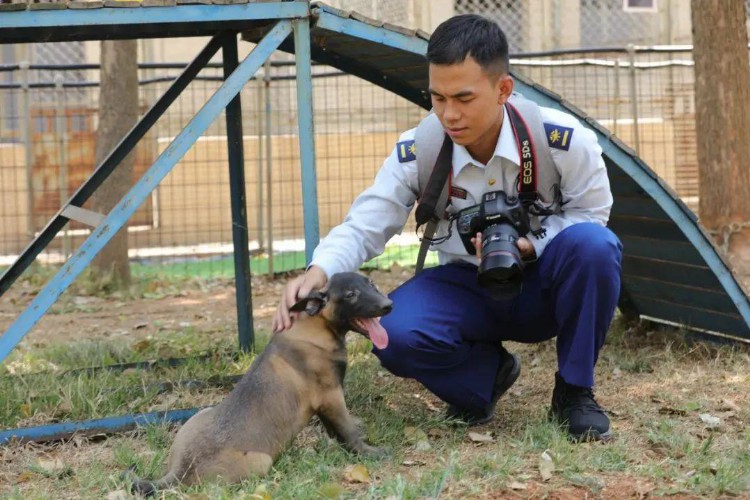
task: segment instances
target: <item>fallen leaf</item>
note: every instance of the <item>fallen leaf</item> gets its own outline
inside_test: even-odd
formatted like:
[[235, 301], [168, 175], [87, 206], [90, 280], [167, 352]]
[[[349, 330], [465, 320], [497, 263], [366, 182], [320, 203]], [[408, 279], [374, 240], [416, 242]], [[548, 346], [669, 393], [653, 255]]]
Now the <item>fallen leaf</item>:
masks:
[[539, 470], [543, 481], [549, 481], [552, 477], [553, 473], [555, 470], [555, 466], [551, 456], [549, 450], [545, 450], [540, 456], [539, 465]]
[[468, 432], [468, 436], [471, 441], [477, 443], [484, 443], [493, 442], [494, 438], [488, 433], [486, 434], [482, 434], [474, 432]]
[[31, 416], [31, 408], [30, 404], [26, 403], [24, 403], [20, 405], [20, 412], [23, 417], [26, 418]]
[[427, 408], [429, 410], [433, 412], [438, 412], [441, 410], [435, 404], [428, 400], [425, 400], [425, 405]]
[[438, 439], [441, 438], [445, 436], [445, 432], [443, 429], [437, 428], [432, 428], [427, 430], [427, 436], [434, 439]]
[[419, 460], [404, 460], [401, 465], [408, 466], [419, 466], [424, 465], [427, 463], [426, 462]]
[[423, 452], [431, 450], [431, 446], [428, 440], [422, 440], [417, 442], [414, 446], [414, 450], [419, 452]]
[[714, 416], [707, 413], [702, 413], [704, 414], [699, 414], [699, 417], [704, 424], [705, 424], [707, 428], [715, 428], [720, 426], [721, 420], [720, 418]]
[[272, 500], [272, 495], [268, 492], [268, 488], [266, 483], [261, 483], [256, 487], [254, 491], [249, 497], [250, 499], [257, 500]]
[[147, 349], [151, 346], [151, 341], [148, 339], [142, 339], [132, 344], [131, 343], [131, 348], [137, 352], [141, 352]]
[[524, 490], [528, 489], [526, 484], [515, 481], [510, 481], [512, 482], [508, 483], [508, 487], [514, 490]]
[[360, 483], [367, 484], [371, 483], [371, 478], [370, 474], [368, 470], [363, 464], [358, 464], [347, 467], [344, 472], [344, 478], [347, 482], [352, 483]]
[[740, 407], [733, 401], [729, 399], [723, 399], [720, 407], [719, 410], [724, 411], [731, 411], [736, 412], [740, 411]]
[[682, 409], [667, 407], [662, 407], [658, 410], [660, 414], [661, 414], [684, 416], [687, 414], [687, 411]]
[[39, 459], [37, 462], [37, 466], [41, 469], [51, 474], [54, 474], [62, 471], [65, 467], [64, 463], [59, 459], [49, 459], [51, 460], [43, 459]]
[[332, 499], [336, 499], [346, 493], [345, 488], [338, 484], [334, 483], [326, 483], [321, 485], [318, 492], [322, 497]]
[[423, 430], [413, 426], [408, 426], [404, 428], [404, 433], [407, 443], [414, 445], [414, 449], [421, 452], [425, 451], [429, 451], [431, 448], [427, 435]]
[[33, 478], [33, 473], [29, 471], [22, 471], [18, 476], [16, 480], [17, 483], [23, 483], [28, 481]]

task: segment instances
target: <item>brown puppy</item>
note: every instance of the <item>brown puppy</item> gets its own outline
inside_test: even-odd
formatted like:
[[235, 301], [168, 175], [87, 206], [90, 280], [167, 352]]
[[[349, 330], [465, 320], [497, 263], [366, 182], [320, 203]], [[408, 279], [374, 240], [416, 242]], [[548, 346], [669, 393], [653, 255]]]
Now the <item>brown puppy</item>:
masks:
[[325, 289], [313, 292], [291, 309], [302, 312], [289, 330], [276, 334], [263, 352], [227, 397], [218, 405], [201, 411], [189, 419], [178, 431], [171, 449], [166, 476], [156, 481], [141, 480], [129, 474], [134, 492], [149, 495], [160, 489], [180, 483], [189, 485], [220, 477], [231, 482], [237, 482], [251, 475], [266, 475], [277, 457], [315, 414], [328, 432], [340, 440], [346, 449], [362, 454], [380, 456], [384, 450], [365, 444], [355, 422], [346, 407], [342, 385], [347, 363], [345, 336], [348, 331], [353, 330], [367, 336], [381, 349], [388, 344], [387, 335], [377, 318], [391, 311], [392, 301], [380, 293], [369, 279], [356, 273], [341, 273], [332, 276]]

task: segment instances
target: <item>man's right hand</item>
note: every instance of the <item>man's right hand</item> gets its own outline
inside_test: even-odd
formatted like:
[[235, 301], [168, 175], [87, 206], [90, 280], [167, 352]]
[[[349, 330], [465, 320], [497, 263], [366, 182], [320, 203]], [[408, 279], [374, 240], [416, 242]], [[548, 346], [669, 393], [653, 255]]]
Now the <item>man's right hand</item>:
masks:
[[316, 266], [311, 266], [304, 274], [287, 283], [282, 293], [281, 299], [272, 322], [272, 330], [274, 334], [285, 330], [291, 327], [294, 319], [290, 309], [295, 303], [304, 298], [313, 290], [323, 288], [327, 282], [327, 277], [323, 270]]

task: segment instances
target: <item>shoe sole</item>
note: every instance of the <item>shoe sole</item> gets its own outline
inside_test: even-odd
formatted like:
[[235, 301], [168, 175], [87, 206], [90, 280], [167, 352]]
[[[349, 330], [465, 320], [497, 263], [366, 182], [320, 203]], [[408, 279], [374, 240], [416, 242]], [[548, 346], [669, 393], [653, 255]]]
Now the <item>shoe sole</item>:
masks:
[[603, 433], [593, 429], [590, 429], [580, 434], [571, 434], [568, 427], [567, 421], [561, 421], [551, 408], [549, 409], [548, 416], [549, 421], [556, 423], [566, 429], [569, 433], [568, 437], [571, 442], [575, 443], [594, 442], [598, 441], [605, 442], [609, 441], [612, 437], [612, 431], [610, 429]]

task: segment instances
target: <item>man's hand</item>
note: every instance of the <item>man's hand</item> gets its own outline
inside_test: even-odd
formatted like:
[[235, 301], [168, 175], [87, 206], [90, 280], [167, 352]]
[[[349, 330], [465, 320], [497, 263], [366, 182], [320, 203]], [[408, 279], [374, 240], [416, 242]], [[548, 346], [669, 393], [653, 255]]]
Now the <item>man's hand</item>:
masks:
[[[526, 237], [520, 237], [516, 243], [523, 260], [532, 260], [536, 258], [535, 250], [531, 242]], [[471, 240], [475, 247], [477, 256], [481, 258], [482, 240], [482, 233], [478, 232], [475, 237], [471, 239]]]
[[314, 289], [320, 289], [324, 287], [327, 282], [327, 277], [321, 268], [312, 265], [303, 275], [299, 276], [288, 283], [283, 290], [280, 302], [278, 306], [272, 322], [272, 332], [277, 333], [283, 331], [291, 327], [293, 321], [293, 317], [289, 310], [295, 303], [304, 298]]

